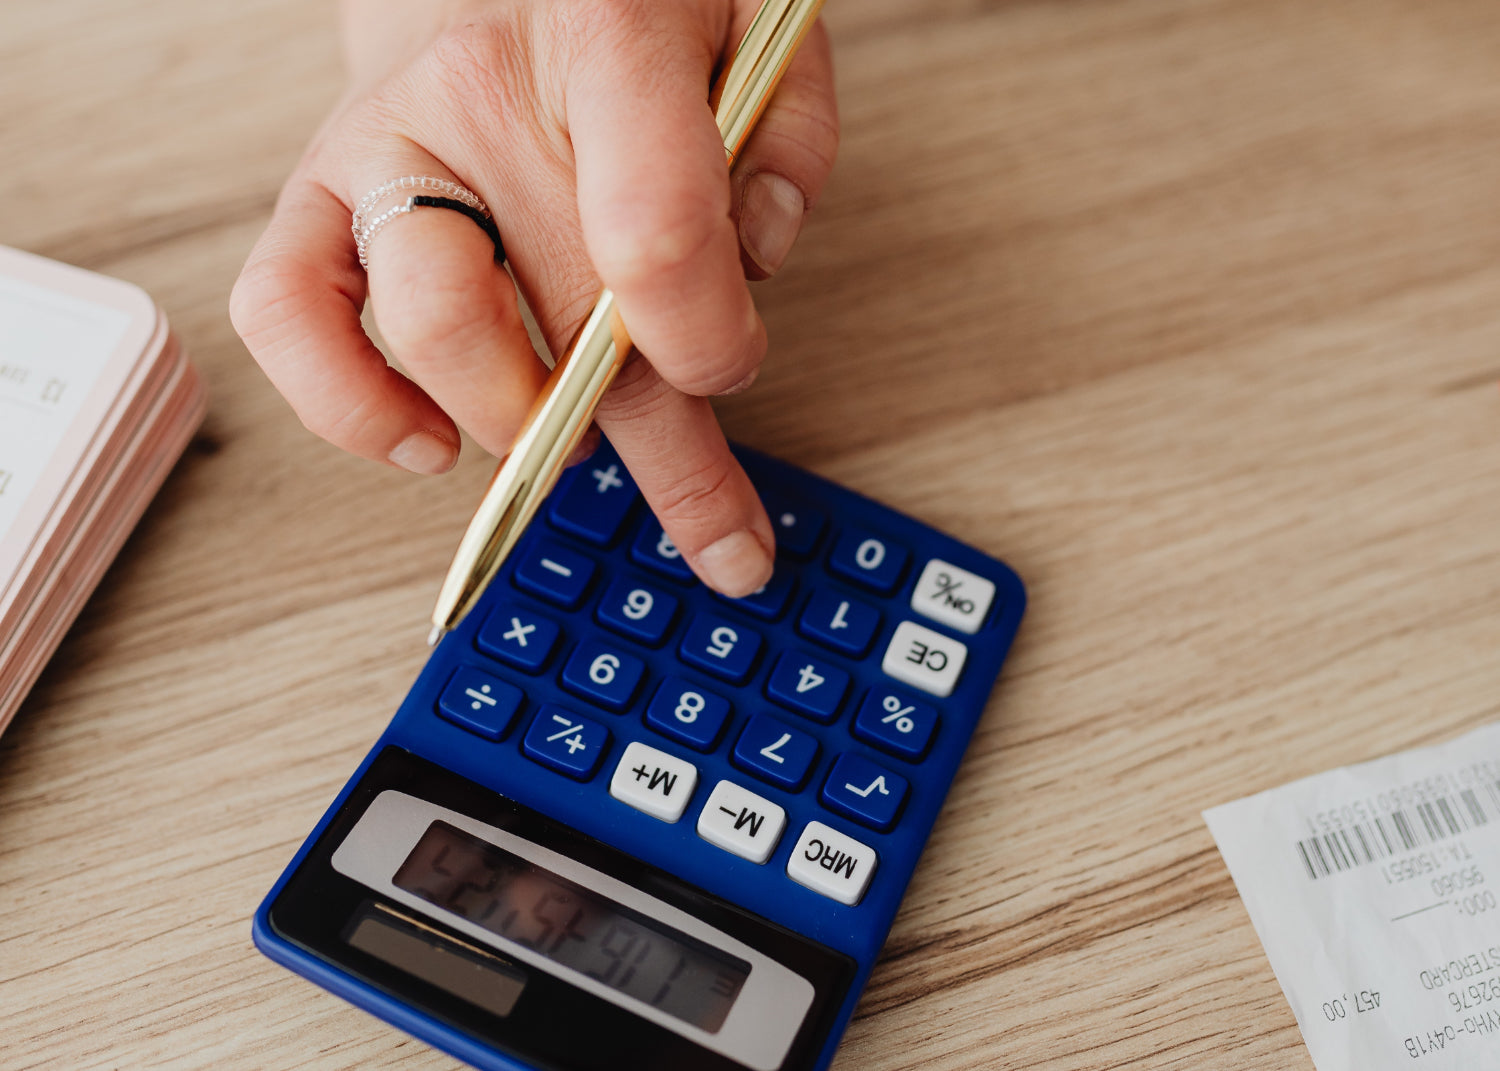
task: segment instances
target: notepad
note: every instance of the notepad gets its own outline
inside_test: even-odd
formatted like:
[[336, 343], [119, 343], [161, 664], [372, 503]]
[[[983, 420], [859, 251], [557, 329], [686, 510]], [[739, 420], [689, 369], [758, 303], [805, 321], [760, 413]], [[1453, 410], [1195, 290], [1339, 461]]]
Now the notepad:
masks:
[[201, 421], [207, 404], [203, 386], [153, 300], [137, 286], [0, 246], [0, 730], [5, 727]]

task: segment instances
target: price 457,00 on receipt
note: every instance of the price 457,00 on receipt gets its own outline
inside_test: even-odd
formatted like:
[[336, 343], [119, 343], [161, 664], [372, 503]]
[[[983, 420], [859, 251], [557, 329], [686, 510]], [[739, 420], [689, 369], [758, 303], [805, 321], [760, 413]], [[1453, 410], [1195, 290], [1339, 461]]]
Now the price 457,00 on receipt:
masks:
[[1318, 1071], [1380, 1071], [1396, 1067], [1435, 1071], [1500, 1071], [1500, 726], [1490, 726], [1441, 745], [1328, 772], [1206, 811], [1205, 816], [1298, 1022]]

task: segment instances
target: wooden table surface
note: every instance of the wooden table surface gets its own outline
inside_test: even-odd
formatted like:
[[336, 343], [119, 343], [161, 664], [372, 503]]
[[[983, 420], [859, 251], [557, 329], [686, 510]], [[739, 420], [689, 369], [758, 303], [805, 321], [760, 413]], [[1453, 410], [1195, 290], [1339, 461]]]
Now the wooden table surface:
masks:
[[[774, 341], [756, 389], [720, 407], [731, 434], [921, 517], [1012, 563], [1029, 584], [1031, 609], [838, 1060], [839, 1069], [1312, 1068], [1200, 810], [1306, 774], [1450, 736], [1500, 715], [1500, 10], [1492, 0], [834, 0], [827, 16], [835, 34], [845, 135], [836, 176], [783, 276], [757, 292]], [[4, 1068], [449, 1068], [452, 1062], [267, 962], [248, 939], [252, 909], [379, 731], [422, 663], [429, 600], [492, 465], [473, 449], [447, 478], [416, 478], [343, 455], [305, 432], [248, 358], [226, 320], [226, 293], [280, 186], [342, 80], [331, 4], [304, 1], [8, 0], [0, 10], [0, 241], [137, 281], [161, 301], [212, 385], [208, 422], [0, 744], [0, 1058]]]

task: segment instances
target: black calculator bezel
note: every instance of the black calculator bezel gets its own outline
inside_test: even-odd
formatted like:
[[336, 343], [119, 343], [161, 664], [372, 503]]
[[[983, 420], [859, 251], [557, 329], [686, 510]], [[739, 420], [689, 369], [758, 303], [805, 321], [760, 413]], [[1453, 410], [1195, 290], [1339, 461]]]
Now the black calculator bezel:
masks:
[[[529, 980], [515, 1008], [503, 1019], [349, 945], [344, 938], [351, 921], [375, 905], [406, 914], [409, 910], [333, 869], [331, 856], [377, 795], [392, 789], [425, 799], [564, 854], [685, 911], [776, 960], [813, 983], [814, 998], [779, 1071], [814, 1067], [858, 970], [853, 959], [693, 886], [399, 747], [387, 746], [378, 754], [272, 904], [266, 917], [274, 933], [333, 967], [500, 1052], [532, 1066], [559, 1071], [673, 1071], [743, 1071], [744, 1065], [542, 971], [525, 967]], [[420, 921], [464, 944], [468, 939], [427, 914]]]

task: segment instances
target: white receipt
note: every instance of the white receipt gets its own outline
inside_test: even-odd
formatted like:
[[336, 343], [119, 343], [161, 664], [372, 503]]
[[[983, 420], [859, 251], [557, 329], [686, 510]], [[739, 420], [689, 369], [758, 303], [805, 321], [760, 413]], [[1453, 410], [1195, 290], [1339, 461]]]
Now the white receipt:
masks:
[[15, 279], [0, 277], [0, 539], [5, 535], [54, 454], [131, 321], [127, 313]]
[[1500, 1069], [1500, 724], [1440, 745], [1328, 772], [1203, 812], [1320, 1071], [1383, 1071], [1397, 1067], [1429, 1071]]

